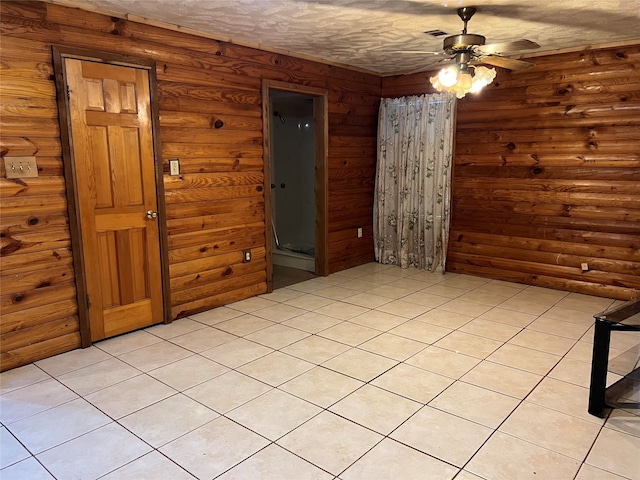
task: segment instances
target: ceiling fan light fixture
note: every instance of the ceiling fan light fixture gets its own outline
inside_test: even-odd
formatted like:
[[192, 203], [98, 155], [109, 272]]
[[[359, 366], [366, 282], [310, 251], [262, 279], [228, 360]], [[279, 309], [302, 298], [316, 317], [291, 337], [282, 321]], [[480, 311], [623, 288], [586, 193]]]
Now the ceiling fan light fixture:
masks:
[[483, 66], [474, 67], [474, 75], [472, 85], [470, 89], [470, 93], [476, 93], [486, 86], [493, 82], [496, 75], [496, 71], [495, 68], [488, 68]]
[[468, 92], [476, 93], [492, 82], [496, 75], [495, 69], [482, 66], [474, 67], [474, 75], [472, 76], [466, 64], [462, 64], [458, 66], [451, 66], [443, 69], [435, 76], [430, 78], [430, 82], [437, 91], [451, 93], [455, 94], [457, 98], [463, 98]]
[[455, 66], [449, 66], [449, 67], [442, 69], [439, 73], [437, 77], [437, 82], [445, 88], [449, 88], [455, 85], [458, 81], [458, 68]]

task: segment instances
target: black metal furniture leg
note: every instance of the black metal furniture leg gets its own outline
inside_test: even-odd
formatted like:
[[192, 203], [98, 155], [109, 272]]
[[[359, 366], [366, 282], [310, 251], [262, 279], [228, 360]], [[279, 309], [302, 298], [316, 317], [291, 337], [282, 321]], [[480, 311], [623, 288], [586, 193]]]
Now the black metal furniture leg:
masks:
[[596, 320], [595, 324], [590, 386], [589, 395], [588, 413], [601, 417], [605, 404], [605, 397], [608, 362], [608, 354], [610, 345], [611, 331], [611, 324], [605, 321], [600, 320]]

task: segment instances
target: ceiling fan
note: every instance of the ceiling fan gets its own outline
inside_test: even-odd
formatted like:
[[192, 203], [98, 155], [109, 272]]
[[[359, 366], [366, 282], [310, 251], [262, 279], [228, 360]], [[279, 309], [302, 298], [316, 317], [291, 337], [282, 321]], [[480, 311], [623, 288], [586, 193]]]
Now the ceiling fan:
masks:
[[501, 55], [509, 52], [529, 50], [540, 48], [537, 43], [525, 39], [509, 42], [490, 44], [485, 44], [486, 38], [482, 35], [467, 33], [468, 23], [478, 9], [474, 7], [462, 7], [457, 9], [457, 14], [464, 23], [461, 34], [445, 37], [443, 44], [443, 50], [447, 54], [459, 65], [466, 65], [472, 62], [487, 64], [512, 70], [520, 70], [533, 66], [533, 63], [505, 57]]
[[[510, 42], [487, 44], [485, 37], [481, 35], [468, 33], [467, 28], [469, 21], [478, 10], [474, 7], [462, 7], [457, 9], [457, 13], [464, 23], [461, 34], [448, 36], [444, 39], [443, 46], [444, 54], [450, 57], [440, 62], [455, 63], [442, 70], [435, 76], [430, 78], [431, 84], [439, 91], [453, 93], [460, 99], [470, 92], [476, 93], [492, 82], [496, 75], [496, 70], [478, 64], [486, 64], [511, 70], [520, 70], [531, 67], [533, 63], [502, 56], [507, 52], [529, 50], [539, 48], [538, 44], [532, 41], [524, 39]], [[434, 53], [443, 56], [442, 52], [421, 52], [425, 53]], [[469, 67], [474, 68], [474, 76], [470, 72]], [[427, 69], [422, 67], [420, 70], [408, 73], [414, 73]]]

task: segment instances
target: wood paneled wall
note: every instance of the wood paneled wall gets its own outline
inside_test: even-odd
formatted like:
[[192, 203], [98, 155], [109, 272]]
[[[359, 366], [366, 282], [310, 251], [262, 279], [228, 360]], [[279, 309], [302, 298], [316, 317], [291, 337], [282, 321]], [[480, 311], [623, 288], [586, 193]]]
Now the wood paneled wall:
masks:
[[[499, 71], [496, 80], [479, 95], [469, 95], [458, 103], [452, 218], [447, 270], [590, 294], [626, 299], [640, 296], [640, 45], [626, 47], [594, 50], [532, 58], [536, 66], [520, 72]], [[429, 92], [428, 74], [383, 79], [383, 97], [391, 97]], [[580, 265], [588, 262], [589, 271], [583, 272]]]
[[[329, 90], [329, 270], [333, 272], [373, 260], [371, 224], [377, 117], [381, 80], [377, 76], [226, 43], [92, 13], [39, 2], [1, 2], [1, 26], [0, 145], [2, 156], [36, 155], [40, 177], [9, 181], [0, 170], [1, 220], [1, 369], [7, 369], [78, 347], [80, 343], [56, 100], [50, 45], [70, 46], [154, 60], [157, 65], [162, 151], [167, 174], [169, 158], [180, 157], [181, 176], [164, 176], [168, 225], [172, 314], [174, 318], [265, 292], [266, 286], [265, 238], [271, 239], [264, 221], [261, 97], [261, 81], [265, 78]], [[242, 249], [253, 249], [253, 262], [242, 264]], [[364, 227], [364, 238], [356, 238], [356, 227]]]

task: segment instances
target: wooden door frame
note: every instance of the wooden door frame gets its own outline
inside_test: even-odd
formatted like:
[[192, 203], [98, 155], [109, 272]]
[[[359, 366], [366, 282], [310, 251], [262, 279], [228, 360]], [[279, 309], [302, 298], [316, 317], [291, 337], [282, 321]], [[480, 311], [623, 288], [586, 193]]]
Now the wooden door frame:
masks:
[[270, 90], [286, 91], [306, 95], [313, 96], [314, 147], [315, 171], [315, 274], [325, 276], [329, 274], [328, 253], [328, 162], [327, 158], [328, 150], [328, 90], [267, 79], [263, 79], [262, 84], [263, 153], [264, 172], [265, 210], [265, 243], [267, 266], [267, 292], [273, 292], [272, 226], [270, 162], [270, 124], [272, 117], [270, 102]]
[[171, 317], [167, 224], [163, 180], [163, 169], [161, 149], [156, 67], [155, 62], [150, 60], [103, 52], [53, 45], [52, 50], [58, 108], [63, 163], [69, 218], [69, 223], [76, 287], [81, 344], [84, 349], [92, 344], [88, 308], [86, 277], [86, 265], [84, 261], [78, 198], [76, 194], [78, 188], [73, 151], [69, 98], [67, 94], [67, 81], [64, 61], [68, 58], [147, 70], [149, 79], [151, 118], [153, 142], [160, 251], [162, 292], [163, 296], [163, 313], [164, 323], [171, 323]]

